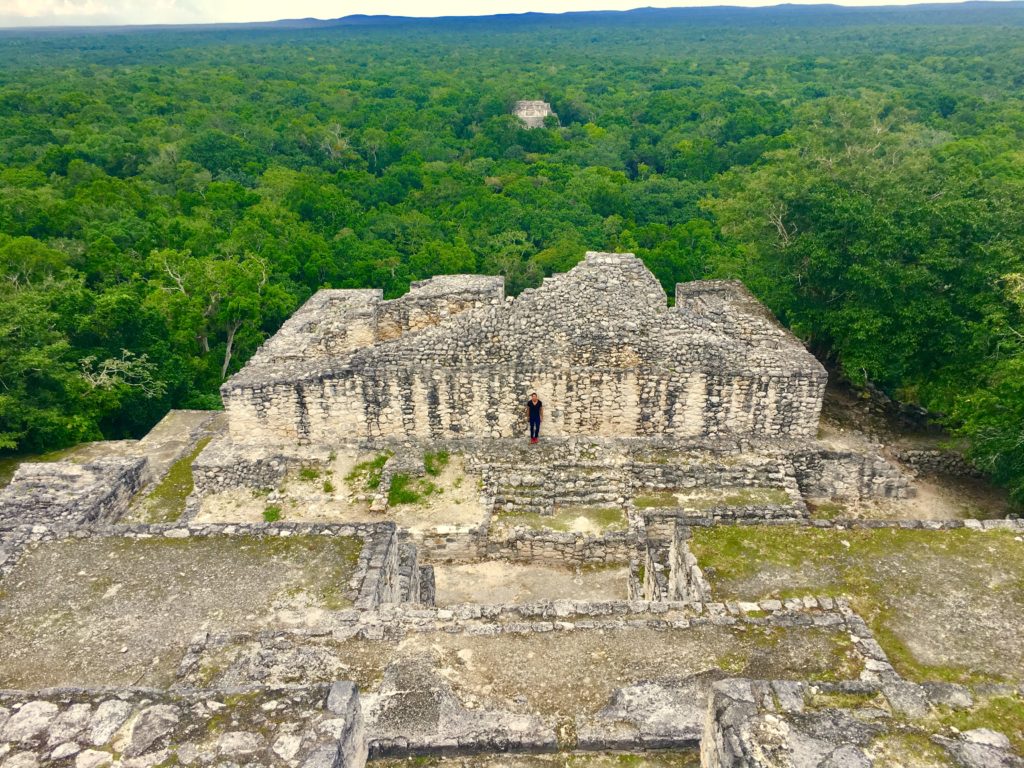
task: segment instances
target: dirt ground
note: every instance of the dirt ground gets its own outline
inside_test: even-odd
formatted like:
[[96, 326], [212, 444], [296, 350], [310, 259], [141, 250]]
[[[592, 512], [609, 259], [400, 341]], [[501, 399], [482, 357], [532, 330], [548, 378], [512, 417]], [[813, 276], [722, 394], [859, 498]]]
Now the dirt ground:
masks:
[[799, 594], [847, 595], [869, 624], [897, 669], [912, 679], [963, 681], [1005, 679], [1019, 683], [1024, 677], [1024, 652], [1019, 633], [1024, 624], [1024, 537], [1009, 532], [935, 531], [878, 529], [841, 531], [808, 529], [722, 526], [693, 532], [692, 547], [711, 584], [715, 598], [748, 600]]
[[395, 654], [396, 644], [392, 642], [351, 639], [337, 640], [329, 636], [303, 636], [297, 642], [293, 636], [265, 642], [242, 638], [225, 644], [204, 649], [197, 664], [176, 680], [175, 685], [188, 688], [225, 688], [246, 687], [255, 684], [277, 687], [312, 682], [328, 682], [336, 680], [352, 680], [363, 692], [378, 687], [385, 666]]
[[394, 521], [399, 527], [408, 529], [415, 535], [443, 525], [478, 525], [484, 520], [485, 511], [481, 501], [480, 476], [467, 473], [464, 457], [454, 453], [447, 464], [438, 476], [426, 478], [438, 488], [438, 492], [423, 496], [418, 502], [390, 507], [384, 518]]
[[836, 674], [856, 678], [861, 666], [850, 650], [848, 639], [842, 633], [815, 629], [768, 629], [745, 626], [734, 628], [708, 626], [685, 630], [657, 630], [637, 627], [624, 630], [557, 632], [487, 637], [441, 634], [410, 636], [400, 647], [398, 653], [412, 655], [428, 652], [467, 706], [493, 707], [566, 719], [585, 714], [594, 714], [609, 701], [614, 689], [646, 680], [686, 676], [720, 668], [737, 675], [768, 679], [818, 679]]
[[362, 544], [352, 539], [317, 537], [250, 539], [219, 537], [200, 539], [117, 539], [70, 540], [42, 545], [27, 554], [3, 582], [0, 594], [0, 687], [32, 688], [62, 685], [167, 685], [171, 680], [187, 643], [196, 632], [270, 628], [316, 619], [324, 611], [348, 606], [347, 587]]
[[259, 642], [249, 639], [205, 650], [200, 663], [176, 684], [188, 686], [226, 686], [308, 684], [351, 678], [370, 694], [378, 687], [383, 669], [392, 662], [425, 657], [451, 683], [464, 705], [555, 716], [561, 719], [593, 714], [607, 704], [614, 689], [647, 680], [682, 677], [721, 668], [722, 674], [771, 679], [856, 679], [862, 667], [844, 631], [814, 628], [770, 628], [741, 624], [731, 627], [710, 625], [682, 630], [659, 630], [641, 627], [618, 630], [584, 630], [486, 636], [441, 632], [408, 634], [403, 641], [362, 641], [291, 635]]
[[[973, 518], [986, 519], [1005, 517], [1011, 509], [1009, 497], [1005, 490], [981, 479], [930, 473], [917, 476], [912, 480], [918, 494], [914, 498], [897, 500], [876, 499], [845, 503], [838, 508], [826, 504], [827, 516], [872, 519], [924, 519], [928, 520]], [[817, 437], [825, 444], [838, 450], [890, 453], [903, 448], [928, 449], [943, 448], [950, 440], [942, 431], [909, 428], [871, 411], [848, 390], [831, 385], [827, 388]], [[914, 470], [904, 469], [912, 475]]]
[[578, 570], [539, 565], [510, 563], [502, 561], [485, 561], [471, 564], [439, 564], [434, 566], [437, 605], [451, 605], [461, 603], [520, 603], [545, 599], [604, 600], [622, 600], [627, 598], [628, 567], [597, 568]]
[[304, 478], [299, 471], [293, 471], [271, 495], [258, 493], [248, 488], [237, 488], [205, 496], [202, 500], [201, 510], [194, 520], [199, 523], [221, 523], [258, 522], [264, 520], [264, 511], [272, 505], [281, 509], [280, 519], [297, 522], [358, 522], [370, 520], [376, 517], [369, 513], [369, 492], [365, 489], [354, 489], [344, 480], [356, 465], [374, 458], [374, 454], [350, 449], [338, 451], [328, 470]]

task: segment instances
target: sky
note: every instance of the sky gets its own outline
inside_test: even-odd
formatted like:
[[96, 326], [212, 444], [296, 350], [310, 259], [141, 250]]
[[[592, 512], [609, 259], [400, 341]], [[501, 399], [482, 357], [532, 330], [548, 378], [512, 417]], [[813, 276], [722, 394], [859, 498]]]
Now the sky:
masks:
[[[310, 17], [330, 19], [357, 13], [413, 16], [480, 15], [533, 11], [552, 12], [595, 10], [625, 10], [639, 6], [672, 7], [699, 5], [774, 5], [781, 0], [679, 0], [663, 3], [640, 0], [453, 0], [287, 0], [0, 0], [0, 27], [23, 26], [194, 23], [260, 21]], [[908, 0], [838, 0], [843, 5], [907, 4]], [[828, 0], [790, 0], [790, 2], [823, 2]]]

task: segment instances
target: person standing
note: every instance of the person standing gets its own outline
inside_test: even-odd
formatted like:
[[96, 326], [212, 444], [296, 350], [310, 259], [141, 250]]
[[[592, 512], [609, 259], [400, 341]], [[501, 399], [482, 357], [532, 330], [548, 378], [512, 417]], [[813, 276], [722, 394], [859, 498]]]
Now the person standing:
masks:
[[527, 412], [530, 429], [530, 439], [531, 443], [537, 443], [539, 438], [540, 425], [543, 417], [543, 404], [536, 392], [532, 392], [527, 403]]

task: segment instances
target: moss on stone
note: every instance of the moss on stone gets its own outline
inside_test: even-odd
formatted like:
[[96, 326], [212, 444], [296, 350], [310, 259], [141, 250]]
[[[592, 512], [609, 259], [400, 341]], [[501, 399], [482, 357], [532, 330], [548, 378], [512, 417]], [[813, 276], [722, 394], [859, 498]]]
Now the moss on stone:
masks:
[[[921, 597], [936, 605], [944, 604], [951, 588], [972, 608], [996, 596], [1003, 618], [1024, 610], [1024, 594], [1014, 587], [1024, 575], [1024, 564], [1012, 531], [977, 532], [968, 530], [872, 529], [837, 530], [790, 526], [722, 526], [694, 530], [691, 547], [719, 599], [751, 600], [805, 596], [848, 596], [854, 609], [865, 619], [897, 670], [910, 679], [968, 683], [1004, 680], [1003, 673], [986, 670], [984, 664], [953, 660], [944, 664], [925, 663], [915, 655], [910, 642], [920, 643], [931, 612]], [[948, 628], [936, 626], [931, 631], [940, 643]], [[1007, 665], [992, 655], [992, 669], [1004, 669]], [[908, 619], [908, 607], [922, 614]], [[999, 579], [992, 578], [995, 571], [1003, 572]]]
[[943, 711], [939, 718], [943, 723], [963, 731], [979, 728], [987, 728], [1001, 732], [1009, 738], [1017, 754], [1024, 754], [1024, 697], [1012, 696], [995, 696], [979, 703], [971, 709]]
[[929, 734], [912, 730], [906, 730], [897, 732], [888, 732], [875, 739], [870, 746], [874, 765], [878, 768], [902, 768], [907, 765], [915, 768], [955, 768], [956, 764], [943, 748], [930, 741]]
[[192, 464], [212, 438], [208, 437], [199, 441], [193, 451], [175, 462], [161, 481], [147, 496], [144, 503], [143, 521], [149, 523], [165, 523], [178, 521], [184, 513], [187, 499], [194, 489], [194, 480], [192, 470]]
[[598, 529], [602, 532], [608, 531], [625, 530], [629, 524], [624, 511], [617, 508], [569, 507], [558, 510], [555, 514], [547, 515], [537, 513], [496, 510], [495, 516], [506, 528], [525, 527], [534, 530], [547, 530], [563, 532], [585, 529]]

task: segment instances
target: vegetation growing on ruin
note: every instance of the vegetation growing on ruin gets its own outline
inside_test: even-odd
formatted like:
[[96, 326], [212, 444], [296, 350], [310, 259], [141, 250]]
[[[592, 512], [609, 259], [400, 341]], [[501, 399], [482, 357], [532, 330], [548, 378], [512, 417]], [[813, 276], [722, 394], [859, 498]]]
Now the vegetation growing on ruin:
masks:
[[278, 522], [282, 516], [282, 508], [278, 505], [267, 505], [263, 512], [263, 520], [268, 523]]
[[[504, 274], [512, 294], [574, 264], [586, 249], [636, 251], [670, 291], [676, 282], [704, 277], [739, 277], [828, 364], [851, 380], [946, 414], [977, 462], [1024, 499], [1024, 221], [1019, 214], [1022, 180], [1024, 9], [1011, 6], [949, 9], [710, 11], [472, 22], [418, 23], [313, 29], [3, 32], [0, 48], [0, 450], [36, 453], [90, 439], [140, 436], [171, 407], [218, 407], [218, 387], [317, 287], [380, 287], [394, 297], [416, 279], [453, 271]], [[527, 132], [508, 112], [514, 99], [545, 98], [561, 123]]]
[[172, 465], [163, 479], [148, 495], [144, 501], [144, 522], [153, 523], [174, 522], [180, 519], [185, 510], [186, 499], [192, 493], [194, 486], [192, 464], [211, 439], [207, 437], [200, 440], [192, 452], [178, 460]]
[[387, 461], [393, 454], [389, 451], [384, 451], [373, 458], [355, 465], [345, 478], [346, 482], [356, 490], [375, 490], [379, 488], [382, 477], [383, 468]]
[[962, 731], [978, 728], [989, 728], [1005, 734], [1010, 740], [1018, 754], [1024, 753], [1024, 699], [1014, 695], [997, 695], [976, 703], [974, 707], [967, 709], [945, 711], [940, 716], [941, 721]]
[[[1024, 579], [1024, 565], [1019, 556], [1020, 543], [1011, 532], [935, 531], [899, 529], [836, 530], [793, 527], [720, 526], [694, 530], [690, 545], [719, 599], [757, 599], [808, 595], [849, 597], [852, 606], [867, 622], [898, 672], [916, 681], [985, 682], [1005, 680], [1015, 663], [1006, 654], [1020, 649], [991, 648], [985, 638], [1001, 637], [1001, 633], [986, 636], [983, 625], [1014, 624], [1024, 612], [1024, 595], [1016, 586]], [[964, 622], [963, 633], [972, 630], [969, 653], [962, 642], [950, 647], [944, 644], [953, 620]], [[949, 603], [949, 590], [955, 590], [969, 610], [957, 609], [957, 618], [933, 615]], [[930, 648], [942, 648], [943, 663], [930, 662], [920, 656]], [[986, 611], [984, 623], [973, 619], [974, 611]]]
[[551, 515], [535, 513], [497, 509], [494, 514], [505, 528], [524, 527], [534, 530], [549, 530], [562, 532], [598, 530], [602, 532], [609, 531], [626, 530], [628, 523], [625, 512], [618, 508], [566, 507], [557, 510]]
[[417, 478], [404, 474], [398, 474], [392, 475], [388, 493], [388, 506], [417, 503], [426, 497], [443, 491], [436, 484], [424, 478]]
[[443, 450], [435, 452], [426, 452], [424, 455], [424, 466], [427, 474], [433, 476], [439, 476], [450, 461], [450, 455], [448, 451]]
[[747, 488], [705, 488], [676, 491], [662, 491], [638, 495], [634, 499], [634, 505], [639, 509], [682, 507], [699, 511], [704, 511], [719, 507], [733, 507], [783, 505], [789, 505], [794, 501], [785, 490], [777, 488], [751, 487]]
[[589, 752], [562, 752], [544, 755], [509, 754], [497, 756], [481, 755], [469, 758], [424, 756], [385, 759], [373, 762], [380, 768], [433, 768], [440, 765], [449, 768], [668, 768], [700, 768], [700, 758], [697, 751], [678, 751], [658, 750], [644, 752], [640, 754]]

